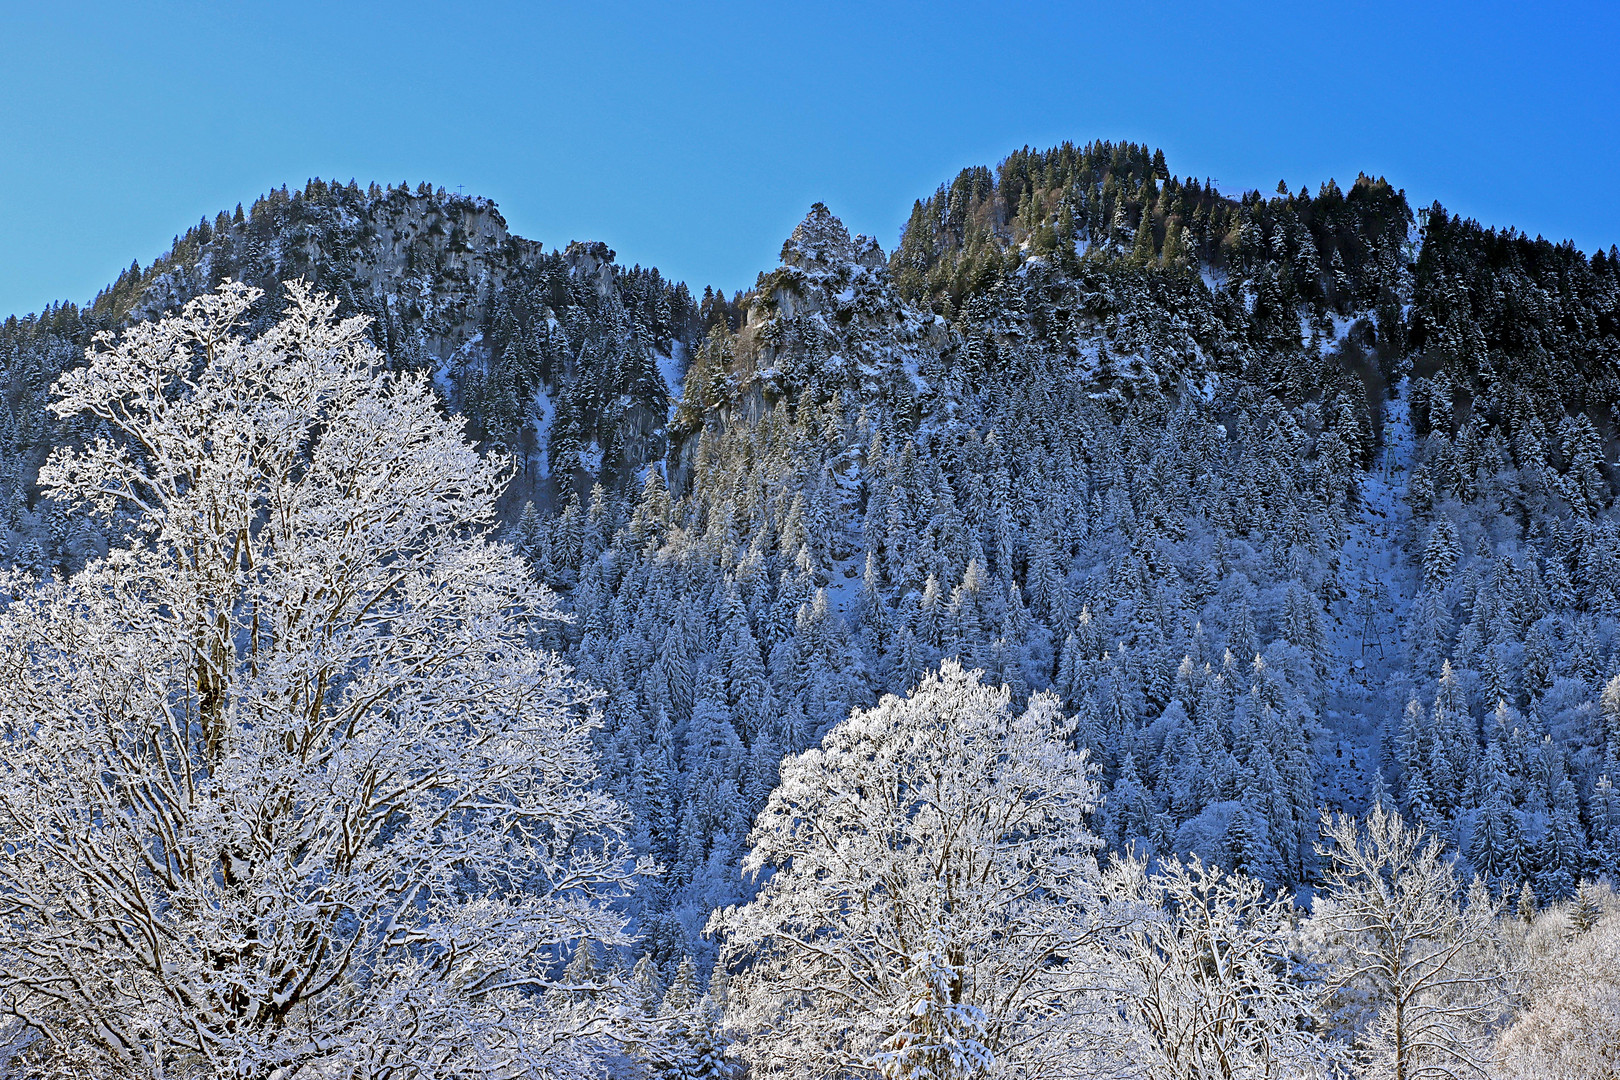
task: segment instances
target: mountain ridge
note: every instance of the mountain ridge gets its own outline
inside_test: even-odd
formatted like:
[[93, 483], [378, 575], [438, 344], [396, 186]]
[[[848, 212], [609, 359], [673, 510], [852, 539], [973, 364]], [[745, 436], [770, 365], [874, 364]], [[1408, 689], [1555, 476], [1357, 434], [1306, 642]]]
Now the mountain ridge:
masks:
[[68, 570], [106, 547], [94, 523], [32, 497], [29, 474], [56, 440], [93, 436], [45, 416], [45, 391], [88, 333], [193, 296], [227, 274], [272, 285], [295, 269], [367, 316], [391, 366], [428, 371], [486, 449], [514, 457], [505, 534], [574, 615], [549, 638], [603, 693], [604, 784], [636, 813], [638, 847], [670, 868], [633, 905], [658, 963], [712, 955], [700, 932], [710, 910], [748, 895], [736, 872], [744, 836], [785, 754], [805, 749], [846, 716], [950, 658], [986, 671], [1019, 698], [1051, 689], [1075, 717], [1106, 793], [1097, 829], [1111, 846], [1214, 860], [1305, 896], [1316, 879], [1317, 812], [1391, 800], [1432, 827], [1503, 895], [1527, 883], [1550, 900], [1620, 860], [1620, 804], [1604, 781], [1620, 769], [1620, 627], [1620, 534], [1612, 453], [1620, 391], [1620, 260], [1412, 209], [1383, 179], [1232, 201], [1135, 144], [1097, 143], [1015, 153], [995, 169], [967, 170], [918, 204], [890, 254], [816, 203], [751, 292], [702, 298], [593, 244], [552, 251], [509, 237], [493, 203], [426, 190], [312, 187], [183, 237], [169, 260], [126, 276], [86, 311], [59, 309], [0, 327], [7, 409], [0, 419], [0, 521], [13, 563]]

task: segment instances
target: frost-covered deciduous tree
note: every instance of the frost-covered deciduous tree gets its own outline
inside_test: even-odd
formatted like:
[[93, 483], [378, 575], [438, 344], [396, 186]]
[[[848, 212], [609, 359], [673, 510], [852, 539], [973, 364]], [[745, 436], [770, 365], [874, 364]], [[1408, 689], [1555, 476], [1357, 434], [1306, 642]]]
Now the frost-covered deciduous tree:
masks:
[[1109, 874], [1119, 897], [1141, 904], [1142, 916], [1115, 940], [1129, 1028], [1138, 1038], [1144, 1075], [1155, 1080], [1263, 1080], [1331, 1075], [1337, 1054], [1318, 1033], [1320, 1025], [1312, 993], [1292, 969], [1293, 907], [1287, 900], [1267, 896], [1263, 882], [1240, 875], [1229, 874], [1195, 859], [1188, 863], [1172, 861], [1152, 875], [1142, 863], [1125, 859]]
[[1604, 889], [1601, 897], [1589, 890], [1586, 895], [1596, 901], [1602, 914], [1589, 931], [1572, 936], [1568, 910], [1550, 909], [1538, 916], [1527, 934], [1526, 950], [1529, 956], [1525, 1006], [1498, 1039], [1499, 1065], [1495, 1075], [1507, 1080], [1535, 1080], [1552, 1076], [1567, 1080], [1607, 1080], [1620, 1074], [1620, 909], [1612, 892]]
[[1463, 905], [1454, 866], [1437, 839], [1420, 825], [1408, 826], [1397, 813], [1376, 805], [1364, 825], [1342, 814], [1324, 818], [1323, 880], [1313, 917], [1327, 936], [1328, 985], [1353, 1033], [1364, 1076], [1402, 1080], [1454, 1080], [1484, 1076], [1491, 1057], [1488, 1025], [1495, 1019], [1501, 998], [1501, 970], [1495, 965], [1494, 914], [1482, 887]]
[[98, 340], [85, 366], [60, 378], [54, 409], [63, 418], [87, 412], [115, 436], [56, 452], [40, 480], [54, 498], [88, 504], [107, 520], [132, 522], [124, 542], [68, 580], [0, 583], [0, 728], [7, 750], [0, 762], [0, 1006], [35, 1033], [27, 1053], [126, 1076], [350, 1077], [559, 1076], [581, 1069], [606, 1020], [585, 993], [540, 993], [575, 942], [623, 943], [625, 923], [602, 902], [624, 890], [634, 869], [622, 845], [623, 811], [596, 790], [589, 695], [554, 655], [531, 646], [537, 623], [555, 610], [510, 551], [483, 538], [504, 482], [498, 464], [478, 457], [420, 375], [383, 376], [361, 319], [336, 321], [334, 303], [294, 283], [281, 321], [252, 341], [238, 331], [259, 291], [230, 283], [174, 316]]
[[756, 900], [718, 913], [709, 926], [723, 936], [722, 960], [730, 967], [734, 1025], [752, 1034], [739, 1048], [759, 1076], [830, 1077], [889, 1069], [912, 1075], [927, 1062], [986, 1063], [1026, 1076], [1084, 1075], [1092, 1059], [1094, 1030], [1080, 1018], [1095, 971], [1087, 959], [1099, 928], [1094, 840], [1086, 822], [1097, 792], [1085, 754], [1071, 749], [1072, 725], [1050, 695], [1036, 695], [1021, 715], [1011, 710], [1008, 693], [948, 660], [907, 698], [885, 697], [873, 709], [856, 711], [817, 747], [783, 762], [780, 784], [756, 822], [745, 867], [763, 878]]

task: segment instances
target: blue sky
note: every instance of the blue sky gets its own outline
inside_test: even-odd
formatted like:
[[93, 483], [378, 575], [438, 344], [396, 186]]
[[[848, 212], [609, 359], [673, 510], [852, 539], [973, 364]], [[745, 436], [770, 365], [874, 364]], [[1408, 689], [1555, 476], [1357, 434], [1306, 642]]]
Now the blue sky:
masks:
[[309, 177], [433, 183], [495, 198], [515, 232], [553, 246], [573, 238], [606, 240], [624, 262], [658, 266], [672, 277], [733, 290], [751, 285], [811, 202], [823, 200], [851, 226], [892, 246], [913, 202], [969, 164], [992, 164], [1016, 147], [1105, 138], [1162, 146], [1175, 172], [1216, 178], [1226, 190], [1383, 173], [1413, 199], [1593, 249], [1620, 241], [1620, 4], [1365, 3], [841, 4], [235, 3], [11, 3], [0, 8], [0, 314], [33, 310], [54, 299], [87, 300], [134, 258], [145, 264], [197, 219]]

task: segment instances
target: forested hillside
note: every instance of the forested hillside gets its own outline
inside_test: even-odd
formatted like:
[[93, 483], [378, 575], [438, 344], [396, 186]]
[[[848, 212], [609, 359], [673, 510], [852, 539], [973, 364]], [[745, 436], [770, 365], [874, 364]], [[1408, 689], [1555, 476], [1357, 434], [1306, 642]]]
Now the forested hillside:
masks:
[[1616, 538], [1604, 433], [1613, 429], [1616, 262], [1425, 211], [1420, 230], [1402, 195], [1380, 180], [1233, 203], [1193, 180], [1175, 181], [1145, 148], [1098, 146], [1012, 155], [995, 174], [971, 169], [916, 209], [892, 259], [815, 207], [749, 300], [743, 326], [713, 329], [693, 353], [667, 469], [627, 499], [604, 487], [585, 507], [516, 533], [542, 575], [573, 602], [569, 655], [608, 691], [607, 765], [670, 874], [671, 911], [692, 921], [737, 887], [728, 866], [783, 752], [808, 746], [852, 707], [907, 688], [943, 658], [957, 658], [1024, 694], [1055, 688], [1104, 774], [1099, 831], [1115, 847], [1194, 854], [1308, 893], [1320, 806], [1363, 812], [1384, 791], [1455, 845], [1498, 891], [1564, 899], [1586, 875], [1615, 871], [1620, 808], [1613, 796], [1620, 700], [1614, 639]]
[[1015, 152], [994, 168], [970, 168], [916, 204], [891, 254], [817, 203], [749, 293], [701, 295], [589, 243], [551, 250], [510, 235], [492, 202], [436, 190], [313, 183], [197, 225], [147, 268], [136, 265], [85, 308], [65, 304], [0, 325], [0, 551], [19, 569], [66, 575], [105, 551], [118, 526], [42, 497], [37, 474], [50, 449], [106, 435], [106, 425], [47, 412], [48, 390], [99, 334], [171, 309], [232, 279], [265, 289], [250, 325], [267, 328], [282, 310], [282, 283], [300, 277], [358, 315], [391, 370], [425, 373], [483, 453], [511, 463], [500, 531], [571, 617], [545, 634], [600, 697], [600, 788], [627, 808], [630, 847], [662, 868], [624, 901], [648, 983], [704, 981], [720, 946], [703, 932], [715, 909], [748, 901], [760, 884], [739, 872], [786, 757], [812, 748], [852, 712], [910, 692], [948, 661], [982, 671], [1020, 713], [1051, 690], [1097, 772], [1091, 828], [1108, 849], [1151, 860], [1194, 856], [1305, 904], [1339, 869], [1318, 848], [1323, 810], [1366, 818], [1382, 805], [1432, 832], [1493, 900], [1535, 911], [1620, 868], [1620, 518], [1615, 505], [1620, 387], [1620, 251], [1591, 253], [1420, 207], [1381, 177], [1231, 200], [1142, 145], [1101, 143]]
[[[662, 455], [670, 389], [665, 378], [678, 378], [680, 350], [728, 305], [710, 295], [696, 303], [683, 285], [667, 282], [654, 270], [619, 267], [604, 244], [572, 244], [560, 252], [510, 235], [494, 203], [420, 185], [368, 189], [314, 180], [302, 191], [280, 190], [190, 229], [144, 270], [137, 263], [83, 309], [69, 302], [0, 325], [0, 371], [9, 415], [0, 420], [0, 525], [27, 524], [7, 540], [29, 565], [66, 567], [90, 548], [64, 546], [50, 508], [38, 505], [31, 478], [51, 446], [87, 433], [55, 430], [45, 408], [49, 387], [59, 372], [77, 362], [95, 334], [167, 311], [229, 279], [264, 288], [268, 298], [255, 310], [254, 325], [263, 328], [279, 309], [281, 282], [300, 278], [338, 299], [344, 311], [372, 319], [371, 334], [393, 369], [432, 371], [450, 406], [470, 419], [473, 434], [492, 452], [515, 455], [520, 473], [510, 495], [550, 505], [553, 469], [572, 486], [602, 475], [611, 483]], [[43, 547], [20, 551], [36, 538]]]

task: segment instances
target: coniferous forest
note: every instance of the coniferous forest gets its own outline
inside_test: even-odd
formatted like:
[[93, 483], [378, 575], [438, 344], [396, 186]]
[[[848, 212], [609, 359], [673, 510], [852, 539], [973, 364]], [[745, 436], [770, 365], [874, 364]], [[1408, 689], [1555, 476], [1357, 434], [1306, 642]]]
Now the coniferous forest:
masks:
[[311, 182], [201, 221], [94, 297], [0, 323], [0, 835], [0, 1052], [10, 1076], [831, 1078], [1608, 1077], [1620, 1051], [1620, 250], [1589, 252], [1417, 206], [1381, 176], [1232, 199], [1142, 145], [1096, 142], [1017, 151], [918, 200], [890, 252], [816, 203], [748, 292], [697, 291], [590, 242], [552, 249], [511, 234], [494, 203], [428, 186]]

